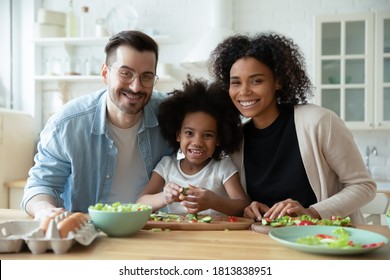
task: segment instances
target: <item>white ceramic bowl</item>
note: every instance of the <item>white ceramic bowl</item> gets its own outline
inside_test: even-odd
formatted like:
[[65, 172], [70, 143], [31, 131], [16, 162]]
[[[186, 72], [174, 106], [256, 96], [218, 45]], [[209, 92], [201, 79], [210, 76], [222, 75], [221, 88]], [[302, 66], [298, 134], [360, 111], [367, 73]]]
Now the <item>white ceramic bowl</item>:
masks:
[[114, 211], [96, 210], [89, 208], [88, 211], [92, 221], [97, 228], [108, 235], [110, 237], [124, 237], [132, 235], [136, 233], [143, 228], [146, 223], [150, 217], [152, 210], [150, 206], [142, 210], [136, 211], [120, 212]]

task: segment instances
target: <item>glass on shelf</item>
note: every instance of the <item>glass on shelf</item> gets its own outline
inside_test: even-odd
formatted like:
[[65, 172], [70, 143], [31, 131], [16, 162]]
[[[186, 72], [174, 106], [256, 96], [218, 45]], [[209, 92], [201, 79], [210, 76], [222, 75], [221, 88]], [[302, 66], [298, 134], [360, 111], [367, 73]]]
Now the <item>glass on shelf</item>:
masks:
[[92, 57], [91, 60], [91, 75], [100, 75], [101, 73], [101, 68], [102, 64], [101, 64], [100, 60], [94, 57]]
[[83, 74], [86, 75], [91, 75], [92, 72], [91, 67], [91, 63], [90, 59], [86, 58], [84, 62], [84, 69]]
[[95, 36], [98, 37], [104, 37], [109, 36], [109, 34], [107, 30], [106, 20], [103, 18], [98, 18], [97, 20], [96, 18], [95, 32]]
[[83, 5], [82, 10], [79, 20], [79, 33], [80, 37], [89, 37], [92, 35], [91, 32], [91, 17], [89, 12], [89, 8], [88, 6], [84, 6]]
[[45, 68], [43, 72], [44, 75], [56, 75], [54, 76], [62, 75], [63, 73], [63, 69], [61, 60], [57, 58], [50, 58], [45, 61]]
[[322, 90], [322, 98], [321, 103], [324, 108], [327, 108], [333, 111], [339, 116], [340, 116], [340, 110], [341, 106], [340, 101], [340, 90], [338, 89], [326, 89]]
[[340, 84], [340, 60], [323, 60], [322, 63], [322, 74], [321, 83], [324, 84]]
[[333, 23], [334, 22], [330, 23], [323, 23], [322, 26], [322, 55], [340, 55], [341, 51], [341, 23], [337, 22]]
[[365, 105], [364, 107], [365, 101], [365, 96], [364, 89], [346, 89], [345, 96], [346, 111], [345, 112], [345, 120], [348, 121], [364, 121], [365, 117]]
[[43, 71], [43, 75], [51, 75], [52, 69], [51, 65], [51, 61], [50, 59], [46, 59], [45, 62], [44, 70]]
[[64, 68], [65, 69], [64, 74], [67, 75], [80, 75], [82, 74], [81, 67], [82, 69], [80, 61], [77, 57], [70, 57], [65, 59], [65, 63]]
[[346, 30], [346, 40], [345, 44], [346, 46], [345, 53], [348, 55], [364, 54], [365, 52], [365, 40], [366, 36], [365, 31], [365, 22], [363, 21], [356, 21], [352, 22], [347, 22], [345, 26]]

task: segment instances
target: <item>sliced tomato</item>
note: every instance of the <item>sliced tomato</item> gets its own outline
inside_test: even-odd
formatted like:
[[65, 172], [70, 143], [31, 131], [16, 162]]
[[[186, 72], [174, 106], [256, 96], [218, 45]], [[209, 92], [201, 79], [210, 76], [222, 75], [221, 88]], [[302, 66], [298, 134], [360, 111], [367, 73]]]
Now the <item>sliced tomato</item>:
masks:
[[315, 225], [315, 223], [311, 221], [305, 220], [301, 221], [296, 225], [300, 226]]
[[261, 222], [263, 226], [264, 225], [270, 225], [272, 221], [270, 218], [262, 218]]
[[322, 239], [335, 239], [335, 237], [331, 235], [323, 234], [316, 234], [315, 236]]
[[264, 220], [269, 223], [273, 222], [272, 221], [272, 219], [268, 218], [261, 218]]
[[238, 220], [238, 218], [234, 216], [228, 216], [228, 222], [237, 222]]
[[368, 248], [379, 247], [384, 245], [384, 242], [377, 242], [379, 243], [374, 243], [366, 244], [362, 245], [362, 248]]

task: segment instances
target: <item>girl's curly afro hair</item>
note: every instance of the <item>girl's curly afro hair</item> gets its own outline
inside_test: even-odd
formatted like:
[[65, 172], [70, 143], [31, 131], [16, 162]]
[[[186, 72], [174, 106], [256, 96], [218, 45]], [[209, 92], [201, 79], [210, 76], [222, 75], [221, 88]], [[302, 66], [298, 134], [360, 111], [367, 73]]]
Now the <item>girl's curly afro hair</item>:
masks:
[[183, 85], [183, 90], [174, 90], [167, 99], [163, 101], [160, 105], [158, 118], [162, 135], [169, 143], [173, 147], [175, 154], [179, 149], [181, 144], [176, 141], [177, 134], [181, 129], [182, 123], [187, 113], [198, 112], [204, 112], [210, 115], [216, 119], [218, 132], [217, 131], [219, 146], [216, 147], [213, 158], [218, 160], [225, 154], [229, 154], [238, 149], [240, 144], [242, 135], [241, 130], [241, 121], [237, 109], [232, 103], [229, 96], [222, 86], [217, 83], [208, 84], [208, 82], [202, 79], [192, 79], [189, 75]]
[[306, 103], [313, 90], [312, 84], [305, 70], [305, 60], [298, 47], [292, 40], [281, 35], [273, 33], [260, 33], [252, 37], [245, 35], [234, 35], [225, 39], [212, 52], [208, 64], [210, 74], [218, 81], [223, 84], [225, 89], [229, 89], [230, 77], [230, 70], [233, 64], [239, 59], [245, 57], [253, 57], [270, 68], [281, 87], [277, 92], [277, 99], [279, 104], [287, 104], [294, 105], [300, 103]]

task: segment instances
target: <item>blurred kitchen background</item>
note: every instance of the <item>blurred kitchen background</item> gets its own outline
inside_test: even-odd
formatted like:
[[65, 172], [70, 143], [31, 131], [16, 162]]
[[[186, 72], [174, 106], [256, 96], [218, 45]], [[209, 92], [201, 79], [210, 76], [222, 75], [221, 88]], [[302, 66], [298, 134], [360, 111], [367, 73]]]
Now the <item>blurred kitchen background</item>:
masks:
[[157, 73], [160, 77], [155, 89], [162, 91], [170, 91], [175, 88], [179, 88], [188, 73], [194, 76], [209, 77], [205, 63], [210, 52], [223, 37], [236, 33], [279, 32], [293, 39], [300, 47], [306, 59], [308, 73], [316, 87], [313, 103], [332, 109], [342, 117], [353, 133], [363, 158], [375, 179], [379, 182], [390, 181], [390, 0], [167, 0], [2, 0], [0, 4], [0, 36], [1, 40], [0, 89], [0, 208], [17, 207], [28, 170], [31, 166], [40, 131], [49, 117], [68, 100], [105, 86], [98, 75], [104, 58], [104, 46], [110, 35], [123, 29], [139, 29], [154, 37], [160, 46], [160, 55]]

